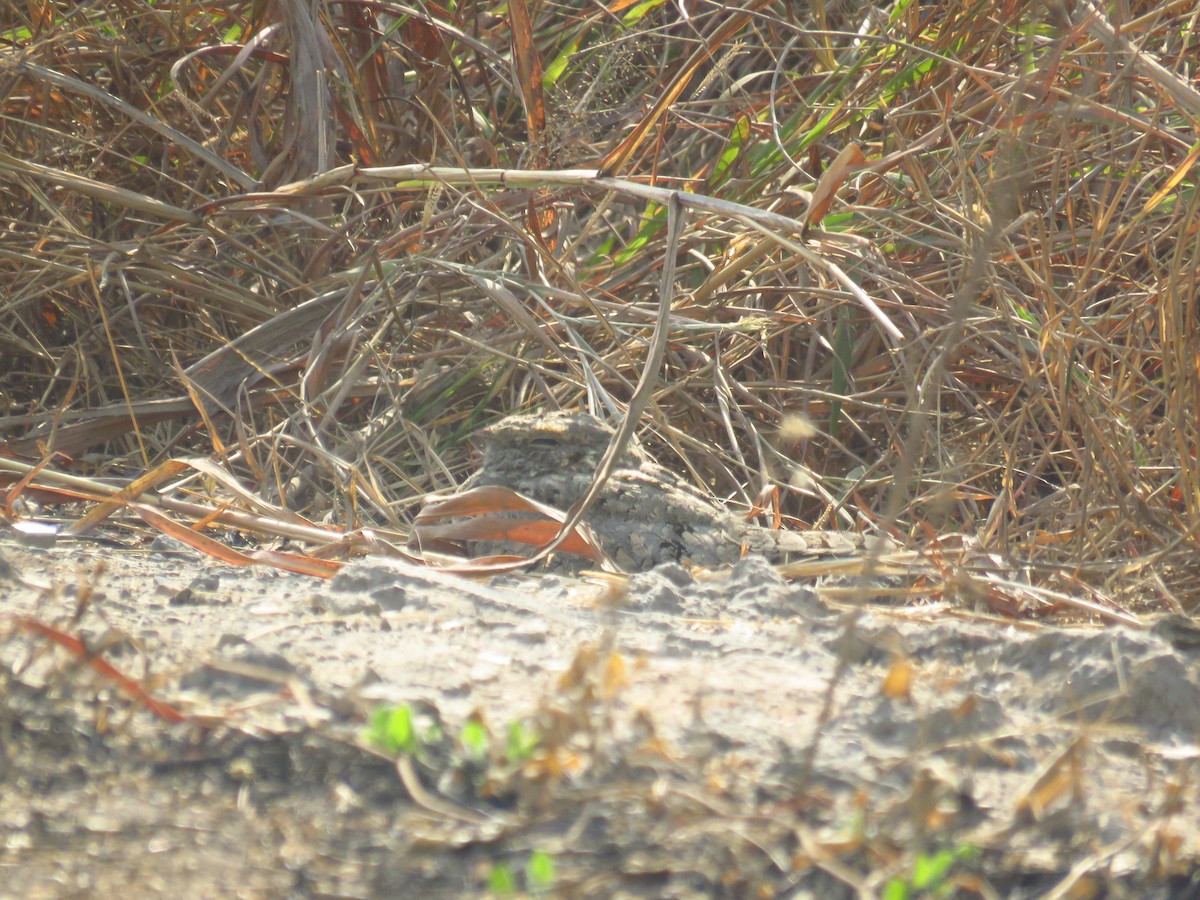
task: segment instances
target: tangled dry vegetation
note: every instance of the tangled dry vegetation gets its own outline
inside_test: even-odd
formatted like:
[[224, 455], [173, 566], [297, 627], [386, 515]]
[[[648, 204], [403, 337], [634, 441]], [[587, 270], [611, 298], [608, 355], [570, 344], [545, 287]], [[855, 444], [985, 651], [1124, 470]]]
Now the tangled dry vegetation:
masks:
[[[740, 10], [709, 3], [511, 4], [285, 3], [168, 4], [123, 0], [68, 6], [5, 2], [0, 23], [0, 228], [0, 432], [6, 476], [65, 490], [57, 472], [125, 482], [149, 471], [166, 497], [268, 507], [339, 528], [408, 528], [424, 494], [458, 484], [472, 466], [468, 434], [506, 412], [545, 404], [622, 411], [655, 347], [666, 351], [642, 421], [659, 456], [729, 503], [749, 503], [768, 484], [780, 485], [783, 514], [803, 526], [885, 531], [930, 550], [946, 576], [928, 589], [952, 593], [960, 535], [1030, 573], [1034, 584], [1059, 593], [1099, 595], [1139, 609], [1192, 608], [1200, 594], [1195, 561], [1200, 524], [1198, 281], [1200, 266], [1196, 67], [1199, 19], [1193, 0], [1129, 3], [1122, 22], [1089, 3], [810, 4], [750, 1]], [[165, 460], [201, 457], [211, 464], [166, 478]]]

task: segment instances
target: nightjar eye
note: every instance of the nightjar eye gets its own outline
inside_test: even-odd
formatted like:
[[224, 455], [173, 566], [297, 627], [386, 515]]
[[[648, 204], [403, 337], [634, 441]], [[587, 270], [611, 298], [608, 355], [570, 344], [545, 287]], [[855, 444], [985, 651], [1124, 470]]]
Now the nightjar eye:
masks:
[[561, 442], [557, 438], [547, 436], [545, 437], [537, 437], [530, 440], [528, 445], [535, 447], [551, 448], [559, 446]]

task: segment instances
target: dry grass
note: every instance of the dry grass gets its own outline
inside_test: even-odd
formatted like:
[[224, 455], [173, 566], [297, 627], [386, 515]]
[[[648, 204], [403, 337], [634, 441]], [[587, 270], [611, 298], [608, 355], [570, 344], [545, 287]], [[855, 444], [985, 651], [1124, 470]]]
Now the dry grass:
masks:
[[[749, 503], [767, 483], [782, 486], [784, 514], [808, 526], [887, 530], [920, 543], [968, 534], [1052, 591], [1098, 590], [1143, 610], [1194, 607], [1200, 595], [1195, 563], [1200, 524], [1198, 283], [1200, 230], [1195, 168], [1200, 95], [1192, 86], [1200, 23], [1193, 2], [1133, 3], [1120, 23], [1085, 4], [814, 5], [807, 20], [790, 4], [751, 3], [742, 18], [717, 5], [541, 5], [522, 31], [518, 5], [461, 4], [453, 15], [386, 4], [319, 4], [315, 20], [298, 4], [168, 5], [111, 1], [67, 9], [5, 2], [0, 7], [0, 229], [0, 429], [9, 453], [94, 475], [129, 478], [171, 457], [209, 454], [255, 493], [318, 522], [407, 528], [424, 493], [457, 485], [472, 466], [466, 435], [505, 412], [544, 404], [622, 410], [651, 347], [664, 258], [677, 260], [669, 346], [644, 422], [664, 461], [689, 471], [719, 498]], [[850, 175], [822, 222], [807, 222], [810, 195], [840, 152], [856, 144], [872, 169]], [[636, 183], [688, 190], [697, 199], [678, 241], [668, 241], [664, 206], [633, 196]], [[398, 178], [387, 166], [467, 167], [467, 176]], [[598, 166], [617, 181], [556, 173], [518, 178], [529, 171]], [[173, 491], [201, 495], [217, 487], [194, 476]], [[805, 416], [818, 432], [807, 440], [786, 425]], [[517, 173], [500, 184], [482, 168]]]

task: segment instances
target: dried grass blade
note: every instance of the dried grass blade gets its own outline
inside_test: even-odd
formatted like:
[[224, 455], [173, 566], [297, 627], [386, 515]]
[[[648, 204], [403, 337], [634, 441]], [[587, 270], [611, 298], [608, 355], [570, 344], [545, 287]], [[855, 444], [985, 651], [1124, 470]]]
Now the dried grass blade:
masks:
[[1031, 599], [1049, 608], [1067, 607], [1096, 616], [1104, 620], [1129, 626], [1138, 629], [1146, 629], [1146, 624], [1142, 619], [1110, 602], [1105, 604], [1042, 587], [1024, 584], [1005, 579], [993, 573], [983, 573], [976, 575], [985, 587], [1000, 596], [1012, 597], [1019, 601]]
[[[534, 147], [541, 147], [541, 138], [546, 126], [546, 115], [543, 91], [543, 67], [534, 41], [533, 28], [525, 0], [510, 0], [509, 7], [515, 80], [524, 104], [530, 145]], [[544, 153], [544, 147], [539, 152]]]
[[106, 519], [119, 509], [129, 505], [144, 493], [177, 474], [185, 468], [187, 464], [179, 460], [168, 460], [131, 482], [111, 497], [102, 501], [95, 507], [64, 529], [64, 535], [77, 536], [85, 533]]
[[52, 453], [47, 455], [40, 462], [28, 467], [12, 487], [5, 492], [3, 508], [5, 515], [11, 518], [18, 518], [13, 506], [21, 494], [48, 465], [57, 455]]
[[258, 550], [249, 555], [255, 563], [267, 565], [280, 570], [323, 578], [332, 578], [344, 565], [343, 561], [317, 558], [304, 555], [268, 550]]
[[[558, 535], [562, 526], [559, 521], [544, 519], [540, 520], [516, 519], [495, 515], [480, 515], [468, 520], [437, 526], [421, 525], [421, 541], [434, 541], [506, 541], [541, 548]], [[604, 558], [604, 553], [598, 541], [582, 523], [572, 529], [565, 540], [558, 546], [558, 550], [602, 562]]]
[[707, 64], [711, 64], [713, 55], [716, 50], [750, 21], [751, 14], [767, 4], [768, 0], [755, 0], [748, 7], [733, 14], [699, 47], [695, 50], [676, 74], [649, 111], [628, 136], [601, 161], [600, 171], [603, 176], [612, 176], [624, 169], [672, 104], [677, 100], [700, 69]]
[[[153, 506], [209, 522], [215, 522], [256, 534], [266, 534], [325, 545], [334, 544], [341, 545], [347, 538], [338, 532], [299, 522], [286, 522], [234, 509], [216, 509], [196, 503], [173, 498], [148, 495], [140, 505], [149, 508]], [[50, 469], [43, 469], [38, 472], [39, 483], [30, 483], [27, 488], [74, 500], [102, 502], [119, 491], [111, 485]], [[23, 475], [29, 473], [35, 466], [0, 457], [0, 471]]]
[[120, 99], [99, 87], [27, 61], [22, 61], [15, 66], [18, 72], [55, 85], [67, 91], [87, 96], [116, 109], [129, 118], [157, 132], [198, 159], [202, 160], [246, 190], [252, 190], [258, 186], [257, 180], [208, 150], [199, 143], [158, 119]]
[[125, 674], [87, 647], [82, 639], [27, 616], [13, 616], [14, 620], [20, 628], [45, 638], [69, 651], [79, 659], [87, 662], [96, 672], [115, 683], [125, 693], [153, 714], [166, 721], [180, 723], [188, 721], [188, 717], [170, 705], [151, 696], [136, 680]]
[[[199, 392], [179, 363], [176, 352], [172, 351], [171, 356], [171, 364], [190, 401], [200, 417], [214, 451], [219, 456], [224, 456], [226, 452], [226, 447], [213, 423], [207, 407], [205, 405]], [[131, 418], [136, 427], [137, 417], [131, 412]]]
[[1118, 32], [1098, 5], [1092, 0], [1083, 0], [1080, 6], [1086, 16], [1086, 29], [1110, 49], [1119, 48], [1130, 56], [1133, 68], [1158, 85], [1181, 107], [1194, 118], [1200, 115], [1200, 92], [1185, 80], [1158, 63], [1151, 55], [1134, 44], [1125, 34]]
[[[60, 425], [53, 433], [52, 449], [69, 457], [74, 457], [91, 446], [128, 432], [135, 416], [143, 427], [186, 415], [195, 411], [193, 406], [187, 399], [172, 399], [115, 404], [99, 408], [0, 418], [0, 430], [23, 425], [36, 425], [57, 420], [74, 420], [69, 424]], [[13, 439], [3, 443], [0, 447], [15, 454], [28, 456], [40, 454], [39, 445], [47, 439], [43, 434], [38, 433], [31, 437]]]
[[279, 519], [307, 527], [318, 527], [297, 513], [267, 502], [258, 495], [242, 486], [234, 476], [211, 460], [204, 458], [183, 458], [179, 462], [202, 473], [220, 484], [255, 511], [262, 515]]
[[83, 176], [20, 159], [0, 151], [0, 170], [39, 178], [102, 201], [164, 219], [191, 224], [200, 224], [202, 217], [195, 213], [143, 194], [99, 182]]
[[246, 554], [173, 520], [150, 507], [140, 504], [129, 504], [130, 508], [149, 524], [166, 534], [215, 558], [232, 565], [245, 566], [264, 564], [283, 570], [325, 578], [331, 577], [342, 567], [342, 563], [334, 560], [320, 559], [276, 551], [261, 550]]
[[[524, 561], [528, 563], [542, 559], [556, 548], [587, 557], [615, 571], [616, 567], [607, 556], [595, 534], [583, 523], [567, 524], [568, 516], [561, 511], [532, 499], [508, 488], [496, 486], [482, 486], [444, 497], [431, 497], [414, 521], [410, 544], [415, 543], [418, 548], [447, 541], [507, 540], [543, 548], [561, 534], [564, 540]], [[494, 514], [505, 512], [531, 513], [541, 516], [541, 520], [505, 518]], [[451, 517], [470, 517], [467, 521], [441, 525], [430, 524], [438, 520]]]
[[871, 297], [838, 266], [793, 240], [771, 231], [759, 223], [754, 218], [738, 215], [739, 220], [760, 233], [795, 253], [816, 267], [825, 270], [861, 304], [879, 324], [890, 339], [898, 345], [904, 340], [904, 335]]
[[344, 299], [345, 291], [340, 289], [328, 292], [282, 312], [218, 348], [185, 369], [187, 374], [199, 388], [217, 402], [229, 406], [239, 394], [252, 385], [248, 383], [253, 376], [261, 374], [264, 368], [277, 362], [295, 345], [306, 340], [311, 346], [313, 334]]
[[127, 507], [149, 524], [167, 535], [228, 564], [240, 566], [249, 566], [255, 564], [253, 557], [226, 545], [168, 517], [148, 505], [139, 503], [128, 503]]
[[513, 293], [498, 279], [469, 273], [468, 277], [510, 317], [519, 324], [551, 354], [568, 359], [562, 347], [549, 336], [547, 327], [541, 323], [524, 307]]
[[805, 218], [805, 230], [818, 225], [825, 216], [835, 197], [836, 193], [852, 173], [866, 163], [866, 158], [861, 149], [854, 143], [849, 143], [839, 154], [823, 174], [812, 194], [812, 199]]
[[477, 487], [446, 496], [429, 495], [415, 521], [417, 525], [426, 521], [459, 516], [467, 516], [500, 511], [532, 512], [561, 521], [565, 518], [563, 513], [549, 506], [536, 501], [508, 488], [490, 485]]
[[1153, 196], [1147, 200], [1141, 211], [1143, 215], [1150, 213], [1155, 208], [1184, 180], [1200, 158], [1200, 141], [1198, 141], [1159, 190], [1155, 192]]

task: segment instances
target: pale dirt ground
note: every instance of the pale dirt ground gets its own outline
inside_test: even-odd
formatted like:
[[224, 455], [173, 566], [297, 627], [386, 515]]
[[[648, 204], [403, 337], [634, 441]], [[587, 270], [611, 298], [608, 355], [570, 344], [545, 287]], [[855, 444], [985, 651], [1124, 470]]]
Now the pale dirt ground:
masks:
[[[872, 897], [940, 851], [977, 850], [954, 867], [944, 897], [1200, 897], [1200, 746], [1200, 631], [1181, 619], [1149, 620], [1144, 631], [1121, 627], [1060, 629], [941, 606], [900, 608], [873, 599], [853, 621], [810, 584], [784, 584], [762, 560], [746, 559], [724, 578], [698, 583], [678, 567], [638, 576], [622, 592], [600, 582], [546, 575], [470, 581], [386, 561], [359, 561], [331, 581], [207, 562], [190, 551], [156, 552], [96, 541], [32, 550], [0, 536], [0, 613], [0, 895], [16, 897], [484, 897], [494, 866], [509, 865], [520, 886], [531, 851], [547, 852], [556, 862], [551, 896], [709, 897]], [[405, 764], [364, 748], [363, 724], [379, 704], [410, 702], [448, 735]], [[29, 632], [16, 613], [87, 639], [90, 649], [191, 718], [171, 725], [130, 700], [88, 662]], [[498, 739], [491, 764], [467, 762], [453, 739], [471, 716], [480, 716]], [[515, 719], [544, 735], [540, 751], [523, 764], [504, 760], [504, 732]]]

